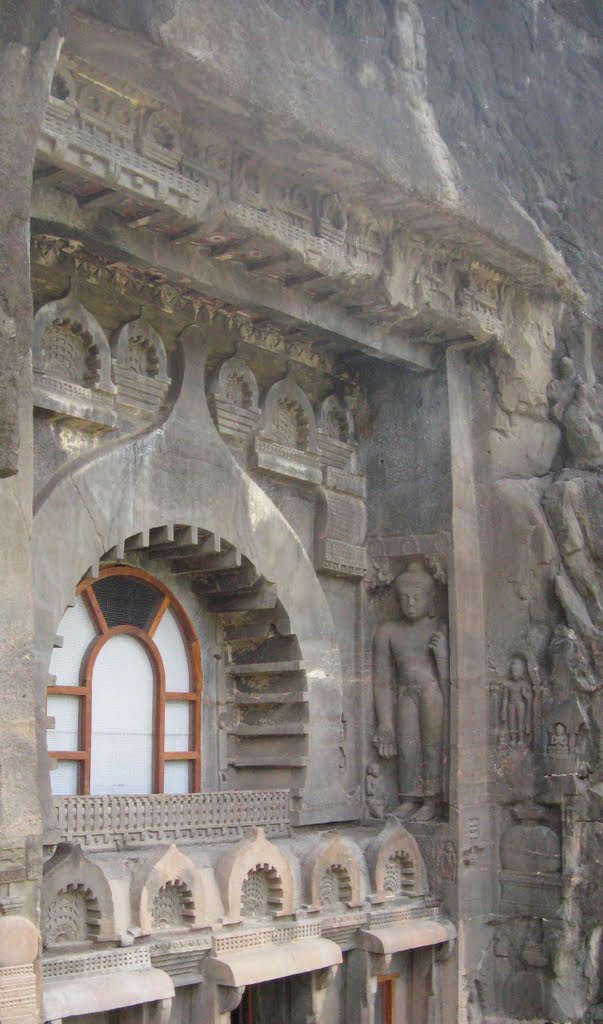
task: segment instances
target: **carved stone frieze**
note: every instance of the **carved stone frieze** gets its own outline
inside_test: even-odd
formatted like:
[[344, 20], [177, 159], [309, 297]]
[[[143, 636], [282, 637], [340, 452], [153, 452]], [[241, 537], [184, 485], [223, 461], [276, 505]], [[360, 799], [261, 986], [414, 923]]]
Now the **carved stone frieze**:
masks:
[[[94, 199], [118, 207], [126, 197], [129, 222], [143, 225], [152, 222], [176, 235], [208, 250], [214, 259], [241, 262], [253, 273], [265, 273], [317, 289], [319, 280], [345, 280], [348, 289], [364, 290], [364, 300], [392, 313], [401, 305], [425, 311], [427, 330], [444, 335], [456, 324], [486, 341], [505, 330], [501, 318], [501, 294], [506, 285], [501, 271], [475, 259], [450, 252], [422, 238], [404, 238], [384, 214], [345, 201], [316, 182], [310, 189], [301, 182], [283, 181], [280, 171], [206, 125], [188, 124], [176, 107], [160, 106], [155, 98], [138, 93], [122, 82], [103, 82], [99, 71], [65, 54], [57, 72], [55, 92], [45, 116], [37, 153], [46, 168], [56, 166], [99, 187]], [[383, 291], [379, 283], [392, 237], [396, 254]], [[403, 65], [396, 60], [392, 63], [397, 75]], [[378, 292], [368, 301], [367, 286]], [[392, 40], [399, 36], [392, 26]]]

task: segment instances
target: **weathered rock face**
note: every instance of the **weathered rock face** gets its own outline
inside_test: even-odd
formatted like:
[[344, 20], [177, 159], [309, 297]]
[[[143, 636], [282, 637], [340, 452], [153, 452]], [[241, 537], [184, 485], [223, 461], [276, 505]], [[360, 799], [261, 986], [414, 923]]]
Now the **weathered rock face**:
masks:
[[[5, 5], [0, 22], [0, 477], [0, 534], [5, 560], [0, 592], [0, 656], [5, 710], [0, 759], [0, 1019], [36, 1020], [39, 928], [46, 971], [44, 1020], [123, 1010], [186, 1024], [199, 1017], [224, 1024], [257, 983], [256, 1024], [276, 1001], [288, 1021], [381, 1023], [391, 1010], [418, 1022], [520, 1018], [594, 1023], [603, 1013], [603, 945], [598, 897], [603, 849], [603, 290], [600, 262], [603, 199], [600, 137], [602, 10], [598, 2], [449, 0], [123, 0]], [[148, 790], [129, 795], [132, 777], [106, 782], [119, 758], [100, 759], [101, 714], [99, 665], [116, 637], [129, 661], [123, 688], [149, 654], [154, 704]], [[159, 638], [166, 609], [173, 613], [192, 687], [169, 683], [170, 651]], [[120, 586], [135, 588], [115, 620], [102, 602]], [[144, 586], [162, 596], [151, 620], [144, 617]], [[169, 723], [185, 707], [179, 747]]]

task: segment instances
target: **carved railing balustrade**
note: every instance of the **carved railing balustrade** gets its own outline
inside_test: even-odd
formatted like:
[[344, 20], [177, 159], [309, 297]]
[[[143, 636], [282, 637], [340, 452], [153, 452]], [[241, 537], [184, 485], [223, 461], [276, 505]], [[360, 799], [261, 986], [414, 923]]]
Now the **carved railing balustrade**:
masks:
[[67, 796], [54, 798], [56, 825], [62, 841], [78, 844], [85, 848], [111, 849], [171, 842], [239, 840], [250, 826], [262, 827], [268, 837], [288, 835], [290, 818], [290, 790], [242, 790], [178, 795], [163, 794], [122, 796]]

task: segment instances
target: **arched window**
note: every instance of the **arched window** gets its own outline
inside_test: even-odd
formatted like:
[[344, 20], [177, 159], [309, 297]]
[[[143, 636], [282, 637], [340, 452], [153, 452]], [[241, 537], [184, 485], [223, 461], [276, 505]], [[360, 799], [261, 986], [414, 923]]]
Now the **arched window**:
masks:
[[50, 776], [54, 795], [180, 793], [200, 790], [200, 717], [201, 671], [199, 645], [191, 623], [178, 601], [163, 584], [138, 568], [115, 566], [103, 569], [97, 578], [84, 580], [78, 587], [76, 603], [64, 613], [58, 632], [64, 643], [53, 650], [49, 671], [55, 682], [48, 687], [48, 713], [55, 725], [48, 733], [49, 755], [59, 763]]

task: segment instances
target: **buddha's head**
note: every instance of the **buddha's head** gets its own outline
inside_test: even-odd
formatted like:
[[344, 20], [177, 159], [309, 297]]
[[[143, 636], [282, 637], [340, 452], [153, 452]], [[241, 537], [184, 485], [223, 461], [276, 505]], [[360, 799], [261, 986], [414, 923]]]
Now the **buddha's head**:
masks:
[[428, 615], [433, 615], [436, 593], [435, 582], [433, 577], [424, 566], [422, 562], [416, 561], [409, 564], [400, 572], [395, 581], [395, 587], [401, 611], [404, 617], [411, 622], [419, 621]]

